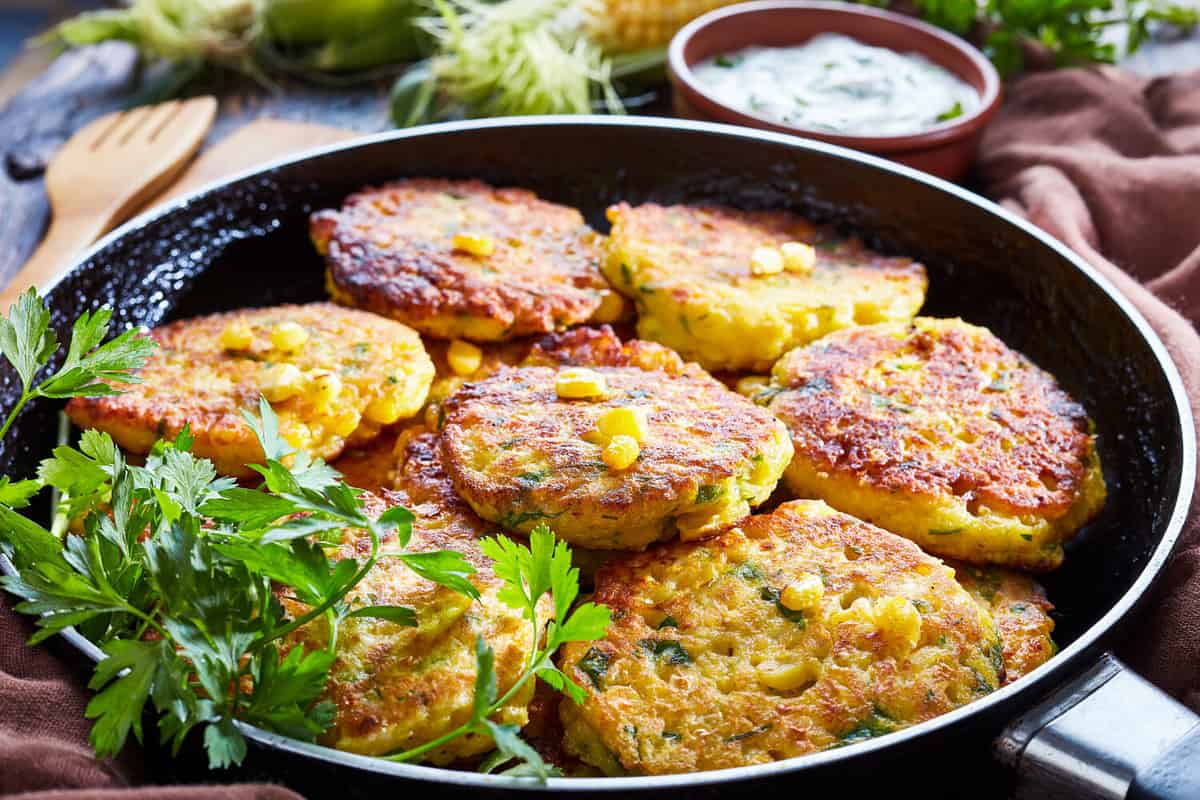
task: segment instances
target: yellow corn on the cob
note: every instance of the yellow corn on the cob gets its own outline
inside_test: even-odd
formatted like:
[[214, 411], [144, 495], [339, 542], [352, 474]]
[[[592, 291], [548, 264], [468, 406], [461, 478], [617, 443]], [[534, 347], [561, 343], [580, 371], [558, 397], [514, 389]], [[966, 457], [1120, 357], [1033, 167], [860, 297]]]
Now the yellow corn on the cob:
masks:
[[739, 0], [591, 0], [591, 27], [594, 38], [608, 50], [622, 52], [633, 51], [666, 45], [674, 34], [690, 21], [711, 10], [732, 4]]

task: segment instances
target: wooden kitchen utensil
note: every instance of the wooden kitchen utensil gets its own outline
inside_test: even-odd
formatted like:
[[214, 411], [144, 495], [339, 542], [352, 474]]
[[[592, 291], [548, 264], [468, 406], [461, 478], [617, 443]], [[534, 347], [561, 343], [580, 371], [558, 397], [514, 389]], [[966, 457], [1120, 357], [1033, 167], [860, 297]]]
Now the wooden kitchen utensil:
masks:
[[107, 232], [130, 217], [143, 204], [166, 188], [194, 156], [216, 117], [217, 99], [206, 96], [183, 101], [174, 101], [106, 115], [84, 127], [63, 145], [46, 169], [45, 184], [52, 212], [51, 225], [41, 245], [0, 295], [0, 309], [7, 309], [25, 289], [32, 285], [42, 290], [70, 265], [72, 258]]

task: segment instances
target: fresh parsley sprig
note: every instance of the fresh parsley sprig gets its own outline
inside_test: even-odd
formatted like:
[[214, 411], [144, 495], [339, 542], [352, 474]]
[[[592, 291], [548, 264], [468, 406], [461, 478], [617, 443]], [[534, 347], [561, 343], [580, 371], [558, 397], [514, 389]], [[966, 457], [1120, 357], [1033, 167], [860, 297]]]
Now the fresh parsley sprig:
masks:
[[[98, 665], [90, 687], [98, 692], [86, 711], [95, 720], [91, 742], [101, 756], [118, 753], [131, 731], [140, 741], [142, 710], [150, 703], [158, 713], [161, 737], [177, 749], [190, 730], [202, 725], [211, 766], [239, 763], [247, 750], [237, 719], [310, 741], [332, 724], [333, 707], [320, 701], [335, 653], [337, 625], [348, 616], [374, 616], [405, 625], [417, 624], [412, 609], [354, 605], [346, 599], [375, 562], [381, 539], [393, 534], [403, 547], [411, 535], [412, 513], [395, 506], [374, 520], [363, 508], [358, 493], [340, 481], [328, 464], [291, 451], [278, 435], [276, 416], [265, 402], [251, 422], [269, 459], [258, 469], [265, 481], [260, 489], [247, 489], [217, 475], [211, 463], [190, 454], [191, 437], [186, 430], [172, 443], [159, 443], [141, 467], [128, 464], [108, 435], [86, 430], [77, 449], [62, 445], [40, 467], [41, 480], [63, 492], [67, 506], [86, 508], [82, 534], [60, 539], [10, 508], [0, 506], [0, 527], [20, 574], [0, 581], [6, 589], [24, 599], [17, 610], [39, 615], [34, 643], [73, 625], [97, 642], [108, 658]], [[279, 650], [279, 639], [322, 616], [331, 630], [327, 647], [317, 651]], [[421, 563], [422, 575], [460, 590], [473, 569], [459, 554], [447, 553], [434, 567]], [[347, 528], [363, 529], [372, 539], [367, 560], [329, 558]], [[290, 618], [279, 598], [282, 591], [310, 608]]]
[[[381, 541], [394, 536], [398, 547], [388, 551], [419, 575], [476, 599], [472, 565], [452, 551], [407, 553], [414, 518], [408, 510], [393, 506], [375, 518], [364, 508], [360, 492], [346, 485], [332, 467], [288, 446], [269, 403], [261, 399], [258, 416], [245, 415], [265, 453], [261, 486], [251, 490], [217, 474], [212, 462], [192, 455], [193, 438], [187, 427], [172, 441], [158, 441], [141, 466], [128, 463], [110, 435], [84, 430], [77, 446], [60, 445], [39, 466], [37, 478], [15, 482], [0, 477], [0, 549], [17, 567], [17, 575], [0, 578], [0, 585], [23, 600], [15, 608], [38, 617], [31, 645], [73, 626], [105, 652], [88, 686], [97, 693], [85, 711], [94, 722], [90, 740], [99, 756], [117, 754], [131, 734], [140, 741], [145, 710], [154, 708], [161, 740], [177, 750], [191, 731], [201, 728], [211, 767], [240, 763], [247, 752], [239, 720], [309, 742], [334, 723], [334, 707], [322, 699], [336, 652], [339, 624], [350, 617], [374, 617], [405, 626], [417, 625], [415, 611], [402, 606], [356, 605], [353, 591], [381, 556]], [[609, 620], [608, 609], [586, 602], [572, 610], [580, 588], [568, 547], [541, 525], [526, 548], [502, 536], [482, 542], [504, 584], [499, 599], [524, 613], [536, 644], [522, 676], [499, 697], [493, 650], [480, 638], [476, 645], [477, 676], [471, 721], [444, 736], [393, 758], [408, 761], [470, 731], [491, 735], [498, 749], [480, 768], [489, 772], [517, 759], [509, 773], [546, 777], [552, 771], [514, 728], [489, 719], [535, 675], [580, 702], [584, 691], [552, 665], [551, 657], [564, 642], [602, 637]], [[116, 384], [133, 384], [155, 345], [131, 330], [104, 344], [111, 315], [106, 309], [79, 317], [62, 368], [37, 384], [35, 380], [59, 347], [42, 299], [30, 289], [0, 322], [0, 350], [17, 371], [23, 391], [0, 431], [1, 438], [30, 399], [117, 394]], [[47, 485], [57, 491], [54, 533], [19, 512]], [[280, 648], [280, 639], [310, 622], [328, 626], [327, 644], [320, 649]], [[372, 543], [366, 559], [333, 559], [347, 529], [364, 531]], [[290, 615], [280, 598], [294, 600], [304, 611]], [[67, 520], [79, 527], [66, 534]]]
[[[1067, 0], [991, 0], [981, 3], [976, 0], [916, 0], [915, 5], [923, 19], [961, 35], [978, 35], [987, 54], [1006, 78], [1025, 69], [1026, 45], [1033, 44], [1048, 52], [1058, 66], [1071, 66], [1096, 62], [1113, 63], [1120, 55], [1133, 53], [1149, 38], [1152, 26], [1160, 25], [1187, 30], [1200, 25], [1200, 9], [1193, 4], [1169, 2], [1162, 0]], [[1124, 46], [1119, 49], [1116, 38], [1108, 33], [1113, 27], [1125, 29]], [[870, 3], [887, 7], [891, 0]]]
[[59, 348], [57, 336], [50, 326], [50, 313], [35, 288], [30, 287], [0, 322], [0, 351], [15, 369], [21, 382], [22, 393], [0, 427], [0, 440], [4, 437], [21, 410], [29, 401], [40, 397], [60, 399], [81, 396], [99, 396], [119, 393], [111, 383], [139, 383], [136, 371], [141, 368], [155, 347], [155, 343], [135, 329], [130, 329], [104, 344], [112, 314], [111, 309], [103, 308], [94, 312], [85, 312], [75, 321], [65, 361], [55, 373], [35, 385], [34, 380]]
[[[412, 608], [355, 605], [348, 598], [377, 559], [381, 540], [394, 534], [402, 551], [396, 554], [421, 575], [475, 597], [471, 567], [458, 553], [405, 553], [413, 516], [405, 508], [390, 508], [376, 520], [363, 509], [359, 492], [347, 486], [330, 466], [286, 445], [269, 404], [262, 400], [258, 417], [247, 416], [266, 454], [260, 489], [248, 489], [218, 475], [211, 462], [191, 454], [192, 437], [186, 428], [173, 442], [158, 442], [142, 466], [129, 464], [108, 434], [84, 430], [77, 447], [61, 445], [40, 465], [37, 479], [14, 482], [0, 478], [0, 545], [19, 573], [0, 580], [0, 585], [22, 599], [16, 609], [39, 617], [31, 644], [74, 626], [105, 652], [89, 685], [97, 692], [86, 712], [94, 720], [91, 741], [100, 756], [120, 751], [131, 732], [140, 741], [144, 708], [156, 709], [161, 738], [177, 749], [190, 731], [201, 725], [211, 765], [239, 763], [247, 749], [236, 719], [311, 741], [333, 722], [333, 708], [320, 700], [334, 656], [338, 623], [350, 616], [373, 616], [404, 625], [417, 624]], [[21, 394], [0, 432], [5, 432], [30, 399], [115, 394], [114, 383], [133, 384], [155, 344], [132, 330], [105, 343], [111, 311], [87, 312], [76, 321], [63, 366], [49, 378], [34, 382], [59, 347], [42, 299], [30, 289], [0, 322], [0, 349], [21, 380]], [[60, 537], [19, 512], [46, 485], [59, 491], [57, 518], [80, 521], [81, 531]], [[326, 649], [280, 651], [279, 639], [322, 616], [331, 633]], [[366, 560], [329, 558], [347, 528], [364, 530], [372, 541]], [[307, 606], [307, 611], [291, 618], [283, 607], [281, 592]]]
[[[534, 644], [524, 670], [502, 696], [498, 691], [493, 649], [480, 637], [476, 644], [477, 667], [472, 715], [465, 724], [425, 744], [387, 757], [394, 761], [410, 761], [461, 736], [473, 733], [491, 736], [498, 749], [481, 763], [480, 771], [491, 772], [515, 760], [519, 763], [505, 774], [532, 775], [545, 780], [553, 771], [533, 748], [521, 739], [515, 726], [497, 723], [489, 719], [535, 676], [580, 704], [586, 692], [553, 664], [552, 658], [562, 644], [574, 641], [589, 641], [603, 637], [611, 620], [609, 608], [588, 601], [573, 607], [579, 592], [579, 570], [573, 567], [569, 545], [556, 539], [547, 525], [541, 523], [531, 532], [528, 548], [508, 537], [498, 536], [481, 540], [482, 551], [492, 560], [495, 573], [504, 582], [497, 597], [511, 608], [519, 610], [530, 625]], [[550, 595], [552, 615], [542, 610], [544, 596]]]

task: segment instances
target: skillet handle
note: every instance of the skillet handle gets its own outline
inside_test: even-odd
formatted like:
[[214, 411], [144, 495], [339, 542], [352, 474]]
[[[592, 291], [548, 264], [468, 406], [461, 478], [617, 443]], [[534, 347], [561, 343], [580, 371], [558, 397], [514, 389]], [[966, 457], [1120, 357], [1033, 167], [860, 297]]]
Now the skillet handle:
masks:
[[1111, 800], [1193, 800], [1200, 797], [1200, 717], [1131, 671], [1111, 654], [1103, 654], [1095, 665], [1009, 725], [995, 743], [998, 759], [1017, 769], [1017, 800], [1061, 798], [1092, 798]]

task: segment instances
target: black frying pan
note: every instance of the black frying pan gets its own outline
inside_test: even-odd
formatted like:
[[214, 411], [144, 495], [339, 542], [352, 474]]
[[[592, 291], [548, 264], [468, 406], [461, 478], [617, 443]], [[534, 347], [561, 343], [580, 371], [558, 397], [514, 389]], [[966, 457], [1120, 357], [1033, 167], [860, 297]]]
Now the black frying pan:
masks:
[[[1195, 442], [1189, 408], [1177, 371], [1145, 320], [1086, 264], [1048, 236], [969, 192], [891, 163], [801, 139], [738, 128], [665, 120], [594, 117], [507, 120], [441, 125], [368, 138], [279, 163], [209, 188], [128, 224], [101, 242], [48, 295], [60, 335], [81, 311], [110, 302], [120, 323], [156, 325], [165, 320], [239, 307], [323, 298], [322, 263], [307, 240], [306, 217], [314, 209], [333, 206], [358, 187], [406, 175], [472, 177], [530, 188], [546, 198], [579, 207], [594, 226], [605, 231], [604, 208], [613, 201], [718, 202], [748, 207], [787, 207], [855, 232], [882, 251], [915, 256], [930, 269], [927, 315], [960, 316], [987, 327], [1051, 372], [1084, 404], [1097, 424], [1109, 495], [1103, 515], [1069, 545], [1065, 566], [1044, 581], [1061, 614], [1056, 635], [1064, 650], [1051, 662], [1012, 685], [941, 718], [874, 740], [794, 760], [718, 772], [655, 778], [552, 780], [548, 789], [589, 794], [657, 790], [693, 796], [856, 785], [866, 776], [886, 774], [891, 790], [923, 777], [926, 790], [949, 773], [967, 741], [977, 758], [982, 742], [999, 735], [1001, 760], [1016, 765], [1030, 796], [1047, 796], [1056, 781], [1074, 798], [1102, 787], [1105, 797], [1137, 796], [1170, 798], [1197, 797], [1200, 772], [1196, 718], [1102, 654], [1120, 624], [1134, 613], [1162, 571], [1183, 523], [1195, 475]], [[302, 791], [334, 787], [341, 795], [375, 795], [402, 782], [465, 796], [539, 790], [527, 781], [378, 761], [297, 743], [250, 728], [252, 765]], [[54, 444], [56, 406], [45, 402], [23, 413], [0, 457], [0, 471], [29, 476]], [[17, 393], [13, 374], [5, 374], [0, 402], [11, 405]], [[71, 632], [67, 641], [94, 659], [97, 649]], [[976, 794], [981, 786], [963, 783], [963, 794]]]

